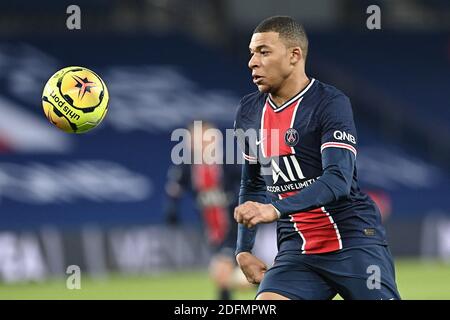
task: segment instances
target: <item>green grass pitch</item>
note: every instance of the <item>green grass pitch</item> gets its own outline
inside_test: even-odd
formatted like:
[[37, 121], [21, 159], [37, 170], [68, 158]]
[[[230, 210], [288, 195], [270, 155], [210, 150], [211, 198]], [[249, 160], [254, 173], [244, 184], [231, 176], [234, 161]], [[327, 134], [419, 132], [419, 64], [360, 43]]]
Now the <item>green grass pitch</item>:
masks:
[[[18, 283], [10, 284], [0, 283], [0, 299], [129, 299], [171, 299], [175, 300], [192, 299], [215, 299], [215, 290], [209, 279], [206, 271], [188, 271], [184, 272], [176, 272], [137, 276], [112, 275], [101, 279], [81, 278], [81, 290], [72, 290], [66, 289], [66, 279], [54, 279], [49, 281], [33, 283]], [[403, 299], [450, 299], [450, 265], [440, 262], [422, 262], [415, 260], [396, 260], [397, 282]], [[234, 294], [234, 299], [254, 299], [255, 290], [249, 288], [245, 291], [239, 291]]]

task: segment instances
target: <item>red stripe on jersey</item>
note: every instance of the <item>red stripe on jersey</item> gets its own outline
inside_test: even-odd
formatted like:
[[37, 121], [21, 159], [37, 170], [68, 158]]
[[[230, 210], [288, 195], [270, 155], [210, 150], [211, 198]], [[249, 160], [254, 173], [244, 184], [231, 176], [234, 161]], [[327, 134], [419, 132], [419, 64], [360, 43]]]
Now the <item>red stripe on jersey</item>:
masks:
[[[301, 100], [302, 99], [295, 101], [288, 106], [281, 112], [275, 112], [268, 102], [265, 104], [261, 122], [262, 136], [261, 138], [263, 147], [263, 156], [268, 157], [279, 156], [292, 154], [292, 148], [285, 143], [285, 134], [288, 129], [291, 128], [296, 114], [297, 107]], [[276, 134], [273, 130], [277, 130], [279, 134]]]
[[[303, 241], [302, 250], [302, 254], [314, 254], [330, 252], [338, 250], [342, 248], [342, 244], [339, 231], [331, 216], [322, 207], [308, 211], [295, 213], [290, 215], [294, 227], [301, 237]], [[290, 192], [280, 195], [280, 198], [285, 198], [297, 193], [295, 192]]]

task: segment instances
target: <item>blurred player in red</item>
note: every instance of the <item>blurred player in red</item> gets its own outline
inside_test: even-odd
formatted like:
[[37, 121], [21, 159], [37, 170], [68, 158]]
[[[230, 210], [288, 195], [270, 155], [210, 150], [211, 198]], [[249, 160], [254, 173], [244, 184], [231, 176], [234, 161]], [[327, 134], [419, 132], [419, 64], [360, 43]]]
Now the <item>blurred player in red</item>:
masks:
[[[237, 267], [234, 257], [234, 253], [237, 234], [237, 229], [233, 219], [233, 210], [238, 201], [237, 197], [240, 179], [240, 166], [221, 164], [205, 164], [211, 161], [205, 161], [207, 156], [205, 152], [206, 148], [211, 148], [213, 143], [204, 138], [204, 133], [209, 129], [214, 129], [214, 125], [202, 121], [200, 129], [195, 130], [193, 125], [189, 128], [191, 139], [191, 151], [202, 153], [203, 160], [201, 164], [189, 164], [173, 165], [169, 170], [166, 191], [168, 200], [166, 204], [166, 219], [169, 224], [179, 224], [179, 199], [189, 190], [196, 200], [198, 210], [201, 215], [209, 245], [213, 253], [213, 257], [210, 264], [210, 270], [211, 276], [219, 291], [218, 298], [222, 300], [231, 300], [231, 290], [246, 283], [238, 280], [246, 277], [238, 277], [237, 274], [242, 272]], [[216, 152], [222, 153], [222, 146], [216, 143]], [[200, 121], [195, 123], [200, 126]]]

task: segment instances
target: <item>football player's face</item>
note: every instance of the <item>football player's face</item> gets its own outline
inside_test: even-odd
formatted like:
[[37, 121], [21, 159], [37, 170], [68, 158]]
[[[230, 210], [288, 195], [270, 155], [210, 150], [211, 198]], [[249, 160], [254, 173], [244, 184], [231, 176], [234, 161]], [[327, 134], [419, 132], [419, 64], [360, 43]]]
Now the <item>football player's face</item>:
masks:
[[191, 125], [189, 128], [191, 139], [191, 152], [199, 152], [202, 156], [202, 161], [208, 163], [212, 163], [213, 161], [211, 154], [212, 150], [216, 153], [220, 151], [221, 146], [219, 140], [215, 138], [213, 130], [219, 130], [210, 124], [211, 123], [204, 122], [195, 126]]
[[279, 37], [279, 33], [275, 32], [264, 32], [262, 33], [254, 33], [251, 39], [249, 47], [250, 53], [250, 59], [248, 63], [249, 68], [252, 70], [252, 78], [259, 91], [271, 93], [277, 91], [280, 87], [285, 79], [289, 76], [292, 71], [292, 66], [290, 62], [290, 51]]

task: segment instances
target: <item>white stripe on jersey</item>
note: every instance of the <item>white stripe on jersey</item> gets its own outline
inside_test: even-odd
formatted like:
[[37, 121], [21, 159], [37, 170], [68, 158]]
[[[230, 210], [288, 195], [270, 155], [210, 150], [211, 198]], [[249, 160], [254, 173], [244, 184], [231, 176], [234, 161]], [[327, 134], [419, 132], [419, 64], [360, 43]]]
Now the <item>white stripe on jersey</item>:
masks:
[[321, 207], [321, 209], [328, 217], [330, 221], [333, 225], [336, 231], [337, 238], [339, 242], [339, 249], [342, 249], [342, 242], [340, 233], [336, 223], [334, 221], [331, 215], [326, 211], [325, 207]]
[[351, 145], [345, 143], [333, 142], [328, 142], [321, 145], [321, 153], [322, 153], [324, 149], [331, 147], [342, 148], [347, 149], [354, 153], [354, 154], [356, 158], [357, 153], [356, 149]]

